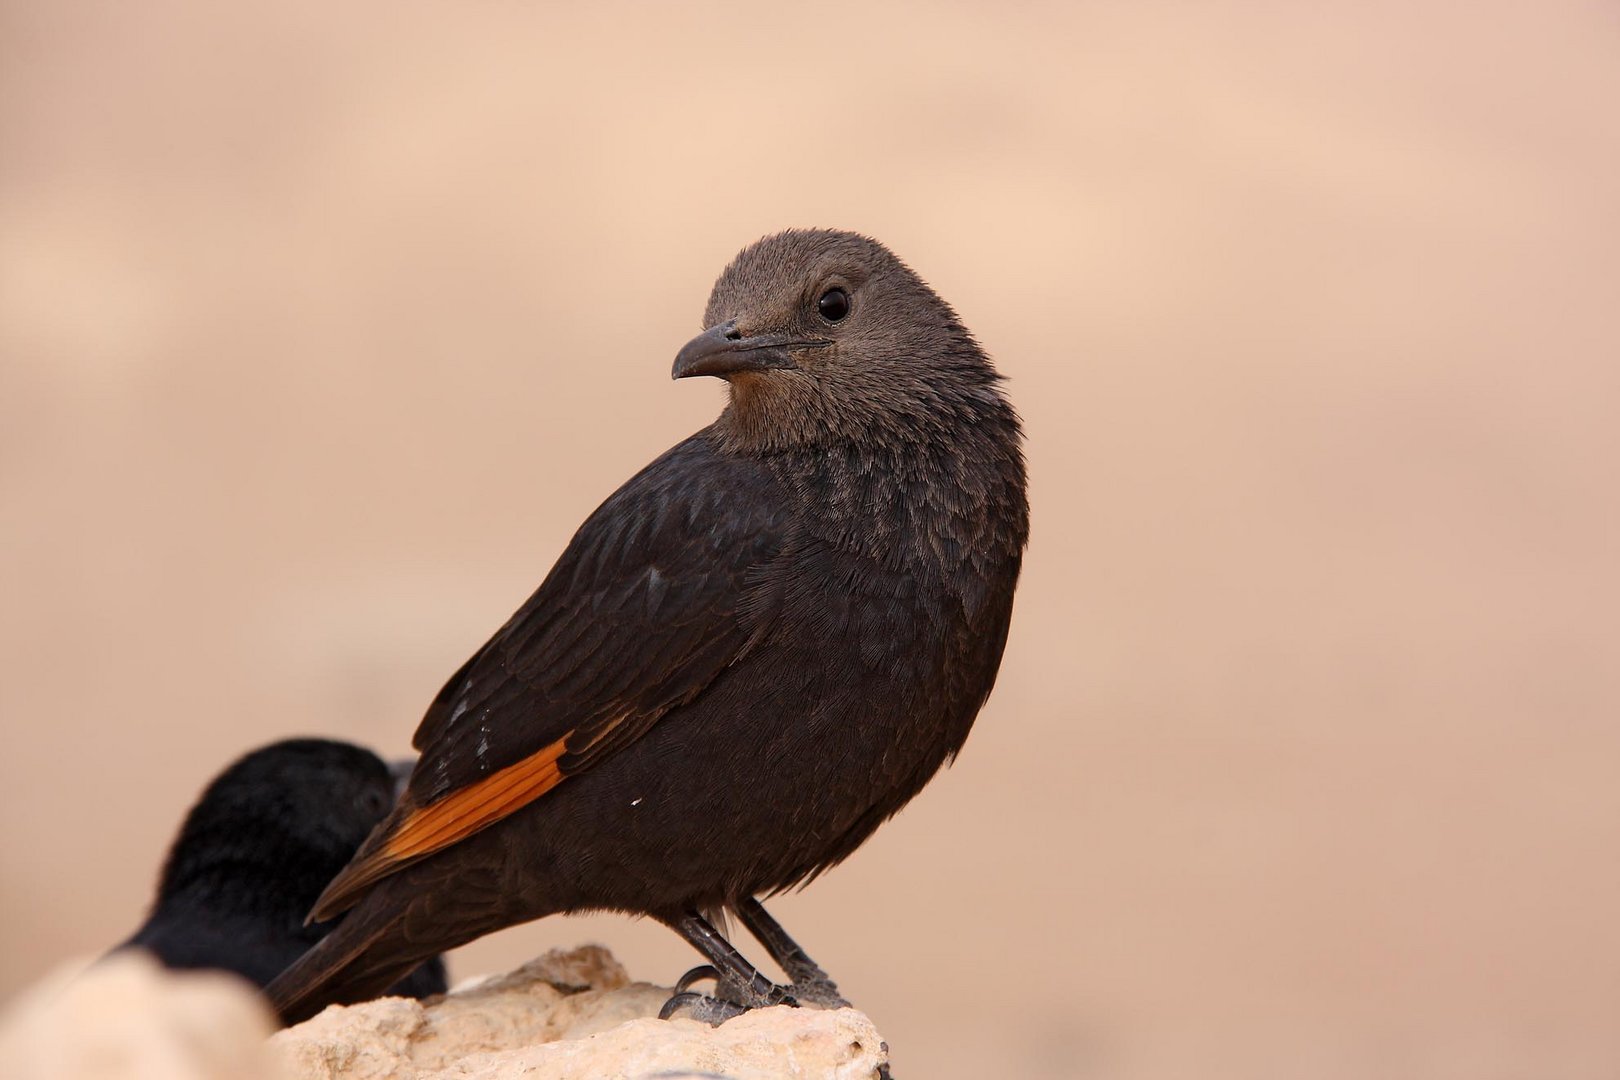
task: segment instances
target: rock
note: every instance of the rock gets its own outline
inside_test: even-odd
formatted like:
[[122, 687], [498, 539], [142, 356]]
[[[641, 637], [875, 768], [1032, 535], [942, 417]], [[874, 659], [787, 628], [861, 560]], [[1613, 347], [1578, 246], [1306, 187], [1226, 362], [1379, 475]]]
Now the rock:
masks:
[[826, 1011], [780, 1007], [747, 1013], [715, 1028], [690, 1020], [659, 1021], [655, 1016], [672, 991], [630, 980], [621, 965], [600, 946], [550, 953], [508, 975], [475, 981], [427, 1003], [395, 998], [327, 1010], [301, 1025], [273, 1034], [273, 1017], [250, 985], [229, 974], [166, 971], [137, 951], [117, 954], [83, 972], [60, 973], [19, 998], [0, 1021], [0, 1076], [7, 1080], [393, 1080], [781, 1080], [787, 1078], [866, 1080], [879, 1075], [887, 1050], [868, 1018], [853, 1009]]
[[854, 1009], [827, 1011], [781, 1007], [751, 1012], [715, 1028], [690, 1020], [659, 1021], [655, 1016], [671, 991], [631, 981], [607, 950], [594, 946], [548, 954], [509, 975], [481, 981], [425, 1003], [389, 998], [356, 1006], [334, 1007], [270, 1039], [270, 1048], [288, 1080], [498, 1080], [520, 1076], [528, 1080], [628, 1080], [721, 1077], [727, 1080], [777, 1080], [794, 1077], [863, 1080], [877, 1076], [887, 1050], [869, 1019]]
[[277, 1076], [265, 1051], [264, 1039], [276, 1028], [272, 1014], [250, 984], [233, 975], [213, 972], [168, 972], [144, 953], [129, 949], [84, 969], [82, 962], [63, 969], [15, 1000], [0, 1023], [0, 1076], [13, 1080], [271, 1080]]

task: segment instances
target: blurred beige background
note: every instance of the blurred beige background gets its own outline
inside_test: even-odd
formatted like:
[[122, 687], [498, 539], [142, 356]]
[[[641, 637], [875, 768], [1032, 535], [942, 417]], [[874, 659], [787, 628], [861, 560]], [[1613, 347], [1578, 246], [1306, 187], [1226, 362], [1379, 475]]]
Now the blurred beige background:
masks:
[[[201, 784], [236, 753], [282, 735], [327, 732], [399, 753], [437, 686], [536, 585], [584, 514], [643, 462], [713, 417], [722, 388], [668, 381], [672, 354], [695, 330], [712, 277], [744, 242], [793, 223], [857, 227], [890, 243], [955, 304], [997, 357], [1028, 425], [1036, 529], [1001, 682], [962, 760], [849, 863], [777, 912], [886, 1032], [903, 1077], [1613, 1077], [1620, 1068], [1620, 428], [1620, 15], [1612, 4], [1359, 5], [1185, 4], [615, 7], [521, 3], [6, 3], [0, 41], [0, 649], [1, 995], [133, 929], [172, 831]], [[670, 980], [696, 958], [661, 927], [602, 918], [549, 921], [489, 938], [452, 957], [457, 975], [505, 968], [553, 944], [604, 940], [644, 979]]]

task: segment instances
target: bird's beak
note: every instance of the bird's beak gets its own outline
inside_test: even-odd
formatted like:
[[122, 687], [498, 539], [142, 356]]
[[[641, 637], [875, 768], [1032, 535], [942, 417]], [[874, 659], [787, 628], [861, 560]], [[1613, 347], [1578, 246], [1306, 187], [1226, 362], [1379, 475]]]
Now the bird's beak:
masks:
[[797, 368], [793, 352], [798, 349], [823, 347], [831, 343], [824, 340], [796, 340], [784, 335], [771, 334], [743, 337], [733, 320], [711, 327], [685, 345], [674, 360], [672, 378], [679, 379], [694, 376], [728, 377], [736, 373]]

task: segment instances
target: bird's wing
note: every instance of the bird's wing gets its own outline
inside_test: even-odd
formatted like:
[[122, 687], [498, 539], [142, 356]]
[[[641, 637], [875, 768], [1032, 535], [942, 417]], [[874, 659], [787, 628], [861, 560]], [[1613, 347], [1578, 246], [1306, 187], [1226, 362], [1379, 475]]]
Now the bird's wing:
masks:
[[583, 525], [539, 589], [498, 633], [454, 675], [430, 706], [413, 740], [421, 755], [402, 800], [318, 900], [312, 918], [326, 919], [352, 905], [370, 884], [513, 813], [565, 779], [595, 764], [645, 732], [662, 714], [694, 697], [745, 650], [750, 636], [745, 602], [754, 574], [782, 549], [787, 507], [774, 479], [756, 461], [719, 453], [701, 433], [661, 456], [606, 501]]

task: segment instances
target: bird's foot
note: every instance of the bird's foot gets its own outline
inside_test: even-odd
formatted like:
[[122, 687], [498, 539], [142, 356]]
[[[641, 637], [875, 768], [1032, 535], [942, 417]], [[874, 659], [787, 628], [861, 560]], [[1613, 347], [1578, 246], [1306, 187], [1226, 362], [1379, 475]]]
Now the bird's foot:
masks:
[[691, 991], [676, 993], [665, 1002], [659, 1013], [659, 1019], [667, 1020], [679, 1017], [695, 1020], [716, 1027], [728, 1020], [749, 1011], [746, 1007], [726, 1000]]
[[[715, 1026], [753, 1009], [783, 1004], [796, 1006], [800, 1003], [789, 987], [773, 986], [763, 992], [720, 972], [713, 965], [703, 965], [690, 970], [677, 981], [674, 995], [666, 1001], [659, 1014], [661, 1020], [679, 1015]], [[713, 979], [717, 985], [713, 996], [690, 990], [692, 984]]]
[[836, 984], [824, 975], [819, 977], [797, 980], [784, 987], [800, 1005], [807, 1005], [821, 1009], [837, 1009], [851, 1006], [850, 1002], [842, 996]]
[[801, 1003], [824, 1009], [835, 1009], [850, 1006], [849, 1001], [842, 996], [833, 980], [804, 951], [766, 911], [757, 899], [749, 897], [733, 906], [740, 920], [767, 949], [790, 981], [785, 989]]

